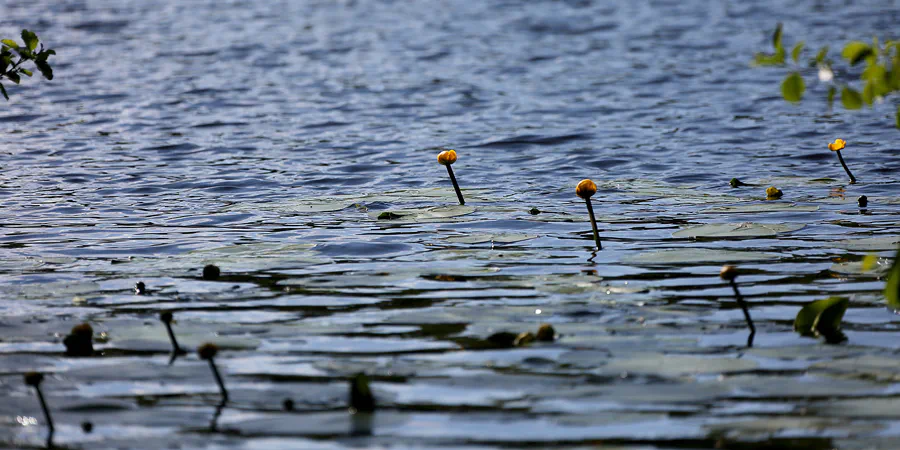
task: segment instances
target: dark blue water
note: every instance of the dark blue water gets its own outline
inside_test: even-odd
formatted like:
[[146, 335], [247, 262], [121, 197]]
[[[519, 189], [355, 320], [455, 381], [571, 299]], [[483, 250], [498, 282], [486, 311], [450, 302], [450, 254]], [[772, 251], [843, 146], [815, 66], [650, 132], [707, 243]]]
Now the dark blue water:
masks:
[[[838, 53], [846, 41], [897, 38], [898, 2], [732, 2], [452, 1], [114, 2], [6, 0], [0, 7], [0, 35], [11, 38], [27, 27], [55, 50], [53, 81], [31, 79], [7, 88], [12, 100], [0, 104], [0, 208], [0, 393], [0, 443], [8, 448], [41, 447], [46, 431], [36, 398], [21, 382], [21, 373], [38, 369], [48, 374], [44, 387], [57, 421], [56, 443], [74, 448], [411, 448], [590, 447], [605, 443], [626, 448], [891, 448], [898, 435], [896, 363], [898, 321], [883, 305], [883, 276], [895, 248], [900, 206], [895, 98], [858, 111], [827, 107], [825, 85], [808, 66], [751, 68], [754, 53], [770, 50], [771, 32], [782, 21], [787, 48], [804, 39], [807, 57], [829, 44], [839, 80], [855, 82], [857, 69], [845, 73]], [[184, 347], [215, 340], [225, 349], [218, 359], [233, 395], [210, 433], [217, 391], [205, 364], [192, 355], [167, 366], [168, 341], [157, 314], [173, 310]], [[844, 324], [849, 341], [838, 347], [795, 335], [791, 323], [802, 304], [831, 295], [851, 297]], [[371, 374], [381, 409], [370, 424], [347, 414], [346, 378], [361, 370]], [[743, 315], [717, 274], [722, 264], [736, 264], [758, 329], [755, 348], [747, 351]], [[486, 337], [500, 331], [533, 333], [542, 322], [553, 323], [560, 338], [528, 347], [487, 349]], [[64, 358], [61, 337], [82, 320], [92, 323], [102, 358]], [[605, 248], [593, 256], [591, 227], [573, 186], [584, 177], [600, 185], [594, 200]], [[453, 167], [472, 209], [460, 208], [436, 153], [455, 147], [460, 159]], [[781, 99], [779, 83], [794, 68], [807, 75], [807, 97], [796, 106]], [[860, 183], [851, 186], [827, 144], [837, 138], [848, 140], [844, 156]], [[203, 265], [221, 265], [223, 280], [199, 281]], [[764, 201], [770, 184], [786, 192], [781, 201]], [[149, 297], [131, 294], [139, 279], [151, 289]], [[879, 258], [875, 269], [860, 268], [867, 253]], [[727, 233], [694, 226], [734, 223]], [[398, 221], [377, 220], [387, 210], [406, 216]], [[279, 411], [287, 396], [297, 402], [295, 412]], [[755, 185], [732, 190], [732, 176]], [[859, 210], [857, 196], [868, 195], [870, 208]], [[80, 430], [85, 419], [96, 424], [90, 435]]]

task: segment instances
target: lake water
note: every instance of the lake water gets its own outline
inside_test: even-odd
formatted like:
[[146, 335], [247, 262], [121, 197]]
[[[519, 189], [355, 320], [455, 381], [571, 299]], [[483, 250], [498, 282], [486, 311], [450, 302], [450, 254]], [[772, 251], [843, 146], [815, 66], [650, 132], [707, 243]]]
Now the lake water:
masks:
[[[22, 383], [22, 373], [36, 369], [48, 375], [42, 387], [56, 422], [55, 444], [66, 448], [391, 449], [597, 448], [650, 449], [766, 448], [841, 449], [895, 448], [900, 432], [900, 320], [883, 305], [883, 276], [900, 238], [900, 157], [892, 101], [858, 111], [827, 108], [826, 86], [807, 76], [807, 98], [797, 106], [782, 101], [779, 86], [787, 68], [750, 68], [753, 53], [771, 50], [771, 30], [783, 21], [787, 47], [805, 39], [808, 57], [825, 44], [835, 60], [846, 41], [894, 38], [900, 10], [897, 1], [830, 2], [572, 1], [33, 1], [5, 0], [0, 11], [2, 38], [31, 28], [55, 51], [53, 81], [27, 80], [0, 104], [2, 233], [0, 251], [0, 447], [41, 448], [47, 431], [34, 391]], [[850, 296], [841, 346], [794, 334], [793, 319], [803, 304], [832, 295]], [[170, 345], [158, 314], [173, 310], [179, 339], [190, 350], [209, 340], [223, 348], [217, 359], [232, 400], [216, 414], [219, 393], [208, 368], [193, 352], [168, 366]], [[361, 370], [370, 376], [379, 407], [374, 417], [347, 414], [347, 379]], [[735, 264], [757, 328], [754, 348], [746, 349], [747, 327], [730, 288], [717, 276], [724, 263]], [[65, 358], [62, 340], [73, 325], [91, 322], [100, 357]], [[497, 332], [536, 332], [542, 322], [554, 325], [558, 340], [509, 348], [487, 339]], [[603, 249], [596, 254], [584, 203], [573, 194], [580, 179], [592, 177]], [[434, 159], [444, 146], [459, 151], [454, 169], [468, 203], [459, 208], [446, 172]], [[843, 156], [860, 182], [851, 186], [827, 144], [837, 137], [849, 141]], [[213, 262], [223, 270], [217, 281], [200, 280], [202, 267]], [[779, 201], [764, 200], [768, 185], [785, 191]], [[874, 253], [876, 269], [862, 270], [861, 260]], [[148, 296], [133, 295], [137, 281], [147, 283]], [[730, 188], [732, 176], [754, 186]], [[868, 209], [856, 206], [859, 195], [869, 196]], [[402, 217], [379, 221], [385, 211]]]

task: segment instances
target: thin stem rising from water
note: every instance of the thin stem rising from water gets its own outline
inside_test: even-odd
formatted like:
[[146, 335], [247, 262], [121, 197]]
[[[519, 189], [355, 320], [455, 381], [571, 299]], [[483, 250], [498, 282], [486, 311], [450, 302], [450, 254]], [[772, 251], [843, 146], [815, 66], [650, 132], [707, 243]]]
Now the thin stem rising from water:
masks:
[[447, 165], [446, 167], [450, 178], [456, 193], [460, 205], [465, 205], [465, 201], [464, 199], [457, 181], [451, 166]]
[[748, 337], [748, 341], [747, 346], [752, 347], [756, 331], [754, 324], [751, 317], [749, 313], [748, 307], [742, 296], [739, 291], [736, 283], [734, 279], [730, 279], [729, 282], [735, 294], [737, 302], [742, 309], [745, 319], [751, 331]]
[[839, 161], [845, 171], [848, 175], [850, 179], [850, 184], [856, 183], [856, 179], [853, 175], [842, 157], [841, 150], [834, 151], [837, 155], [839, 159]]

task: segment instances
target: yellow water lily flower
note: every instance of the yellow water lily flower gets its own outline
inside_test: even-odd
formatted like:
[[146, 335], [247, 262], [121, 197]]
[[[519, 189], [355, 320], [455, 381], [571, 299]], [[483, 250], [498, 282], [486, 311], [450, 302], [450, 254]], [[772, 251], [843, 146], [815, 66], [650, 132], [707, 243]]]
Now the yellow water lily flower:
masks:
[[448, 166], [454, 164], [457, 160], [457, 155], [455, 151], [451, 149], [452, 150], [442, 151], [437, 157], [438, 162], [442, 165]]
[[576, 189], [576, 195], [581, 198], [586, 200], [594, 195], [597, 191], [597, 186], [592, 180], [588, 179], [584, 179], [577, 184]]
[[846, 141], [842, 139], [838, 138], [839, 139], [836, 139], [834, 143], [829, 143], [828, 148], [832, 151], [838, 151], [844, 149], [846, 145]]
[[782, 197], [783, 196], [783, 192], [779, 189], [773, 186], [770, 187], [766, 189], [766, 193], [767, 199], [778, 199]]

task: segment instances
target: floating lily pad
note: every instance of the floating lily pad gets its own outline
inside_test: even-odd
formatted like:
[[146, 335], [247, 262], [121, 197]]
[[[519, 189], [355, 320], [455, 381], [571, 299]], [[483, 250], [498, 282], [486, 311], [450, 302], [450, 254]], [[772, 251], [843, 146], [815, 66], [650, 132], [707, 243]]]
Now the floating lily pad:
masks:
[[737, 205], [708, 208], [700, 211], [700, 213], [752, 213], [775, 212], [813, 212], [819, 210], [818, 206], [801, 205], [773, 202], [768, 202], [764, 203], [756, 203], [745, 205]]
[[435, 207], [421, 208], [402, 209], [369, 213], [370, 218], [387, 223], [403, 223], [434, 222], [441, 221], [445, 219], [454, 218], [470, 214], [476, 211], [474, 207], [467, 205], [447, 205]]
[[611, 361], [599, 369], [600, 371], [617, 373], [629, 372], [666, 377], [674, 377], [688, 375], [729, 373], [730, 372], [741, 372], [758, 368], [758, 363], [749, 359], [740, 359], [732, 357], [710, 356], [699, 356], [653, 353], [644, 353], [633, 355], [624, 355]]
[[779, 259], [780, 255], [775, 253], [743, 251], [720, 249], [689, 248], [685, 249], [671, 249], [648, 252], [630, 256], [623, 259], [624, 263], [639, 264], [662, 264], [671, 265], [705, 263], [718, 263], [752, 261], [762, 261]]
[[[120, 350], [166, 352], [171, 350], [171, 344], [164, 326], [160, 321], [146, 325], [135, 324], [131, 326], [113, 326], [109, 332], [109, 346]], [[193, 349], [206, 342], [214, 342], [222, 349], [251, 350], [260, 345], [259, 340], [250, 337], [226, 335], [222, 334], [223, 329], [229, 326], [181, 322], [173, 324], [173, 330], [177, 337], [180, 347], [187, 349]]]
[[514, 243], [537, 238], [539, 236], [519, 233], [498, 233], [492, 234], [478, 233], [475, 233], [463, 236], [453, 236], [446, 238], [446, 241], [454, 243], [469, 244], [475, 244], [491, 242], [501, 244]]
[[839, 247], [854, 251], [869, 251], [896, 250], [900, 245], [900, 236], [896, 235], [892, 235], [888, 236], [878, 236], [866, 238], [842, 240], [838, 244]]
[[830, 268], [831, 271], [836, 273], [852, 275], [859, 275], [880, 276], [887, 272], [890, 266], [890, 260], [883, 258], [878, 258], [872, 266], [873, 267], [868, 267], [863, 260], [858, 261], [835, 263]]
[[228, 209], [235, 211], [274, 211], [286, 213], [311, 213], [340, 211], [349, 207], [361, 200], [360, 196], [344, 195], [329, 196], [306, 198], [300, 198], [283, 202], [255, 203], [237, 204]]
[[709, 224], [683, 229], [673, 233], [672, 237], [683, 238], [719, 238], [742, 237], [770, 237], [775, 236], [780, 233], [792, 232], [804, 228], [803, 224], [790, 223], [780, 224], [743, 222], [745, 223], [723, 223]]

